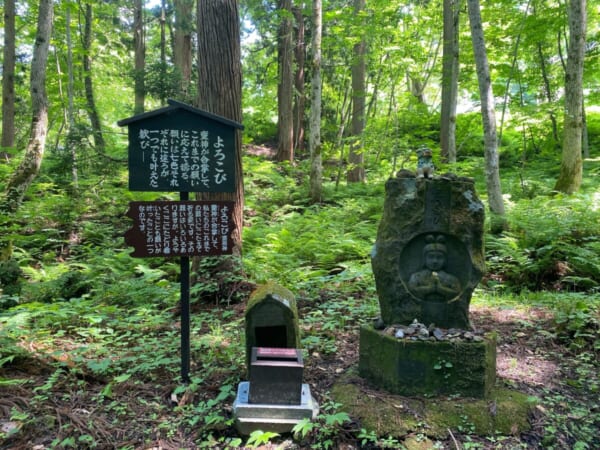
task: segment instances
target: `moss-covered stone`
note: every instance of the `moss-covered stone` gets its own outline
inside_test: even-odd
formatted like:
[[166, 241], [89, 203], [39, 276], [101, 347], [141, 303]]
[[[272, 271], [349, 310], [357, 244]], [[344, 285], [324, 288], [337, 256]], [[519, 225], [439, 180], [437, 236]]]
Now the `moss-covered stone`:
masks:
[[375, 432], [380, 436], [391, 436], [400, 438], [411, 433], [420, 433], [434, 439], [446, 439], [451, 431], [455, 433], [459, 432], [485, 436], [496, 434], [509, 435], [521, 433], [530, 429], [528, 417], [536, 402], [524, 393], [512, 390], [497, 388], [493, 389], [488, 399], [478, 399], [463, 397], [405, 397], [378, 390], [374, 390], [358, 377], [355, 370], [350, 370], [332, 387], [331, 394], [334, 401], [341, 404], [340, 408], [361, 423], [361, 427]]
[[246, 339], [246, 366], [249, 367], [252, 347], [300, 348], [300, 341], [298, 311], [294, 295], [287, 289], [273, 282], [269, 282], [260, 286], [252, 293], [247, 306], [245, 315]]
[[[485, 258], [483, 246], [484, 216], [484, 205], [476, 196], [474, 180], [449, 174], [432, 178], [417, 178], [403, 171], [386, 182], [386, 194], [381, 222], [378, 229], [376, 242], [372, 250], [372, 266], [380, 305], [381, 317], [385, 324], [410, 324], [414, 318], [427, 325], [434, 322], [438, 327], [467, 329], [471, 327], [468, 316], [469, 306], [473, 290], [478, 284], [485, 269]], [[426, 268], [424, 253], [426, 242], [429, 237], [444, 240], [445, 267], [434, 277], [444, 285], [444, 279], [451, 279], [453, 299], [448, 298], [448, 290], [440, 296], [441, 289], [432, 289], [429, 294], [411, 283], [411, 278]]]
[[400, 340], [374, 329], [370, 326], [363, 326], [360, 331], [359, 374], [377, 386], [396, 394], [409, 395], [429, 395], [452, 394], [478, 398], [488, 398], [495, 383], [496, 359], [496, 340], [494, 334], [489, 334], [482, 342], [464, 341], [451, 342], [447, 341]]

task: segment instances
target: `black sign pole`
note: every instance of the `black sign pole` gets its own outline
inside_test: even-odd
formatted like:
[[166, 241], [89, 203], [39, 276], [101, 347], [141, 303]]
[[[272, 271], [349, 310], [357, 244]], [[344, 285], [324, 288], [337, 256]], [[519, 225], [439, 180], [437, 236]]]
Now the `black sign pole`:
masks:
[[[190, 361], [190, 277], [189, 256], [181, 256], [180, 261], [180, 292], [181, 314], [181, 375], [183, 383], [189, 383]], [[180, 192], [180, 200], [185, 201], [189, 200], [189, 192]]]

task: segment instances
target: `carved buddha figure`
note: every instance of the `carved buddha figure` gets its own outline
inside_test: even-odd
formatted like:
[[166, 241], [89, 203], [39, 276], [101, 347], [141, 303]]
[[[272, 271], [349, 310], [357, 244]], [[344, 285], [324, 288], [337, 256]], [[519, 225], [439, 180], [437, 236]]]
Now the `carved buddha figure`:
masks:
[[409, 279], [408, 286], [413, 295], [421, 300], [431, 302], [450, 302], [456, 300], [461, 292], [461, 284], [457, 277], [445, 271], [447, 258], [447, 251], [444, 235], [426, 235], [423, 251], [424, 268], [412, 274]]

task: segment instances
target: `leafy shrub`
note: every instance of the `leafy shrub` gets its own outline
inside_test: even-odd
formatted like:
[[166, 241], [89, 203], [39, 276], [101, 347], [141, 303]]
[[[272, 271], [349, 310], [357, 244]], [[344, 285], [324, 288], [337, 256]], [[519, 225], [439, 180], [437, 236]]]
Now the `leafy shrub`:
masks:
[[21, 291], [21, 281], [23, 273], [15, 258], [11, 258], [5, 261], [0, 260], [0, 294], [7, 295], [18, 295]]
[[483, 156], [484, 151], [483, 138], [483, 131], [481, 119], [481, 114], [478, 112], [469, 112], [471, 113], [458, 114], [456, 122], [456, 138], [457, 158], [461, 159], [470, 156]]
[[241, 259], [234, 256], [222, 256], [220, 257], [207, 257], [199, 258], [198, 263], [198, 267], [193, 275], [194, 283], [191, 289], [190, 294], [192, 298], [203, 303], [217, 304], [225, 304], [238, 303], [246, 298], [254, 286], [252, 283], [248, 282], [241, 263]]
[[535, 203], [524, 199], [512, 207], [509, 216], [511, 224], [511, 232], [499, 237], [488, 236], [486, 247], [491, 277], [506, 284], [509, 289], [519, 291], [523, 289], [536, 290], [542, 289], [597, 290], [600, 285], [600, 237], [597, 232], [597, 225], [600, 221], [600, 208], [595, 197], [582, 194], [569, 197], [558, 196], [550, 198], [537, 197]]
[[83, 271], [75, 270], [71, 270], [60, 275], [55, 279], [30, 284], [24, 289], [23, 296], [23, 301], [48, 303], [78, 298], [89, 292], [92, 287], [92, 283], [88, 276]]
[[554, 319], [556, 326], [558, 337], [561, 341], [566, 342], [575, 351], [589, 350], [600, 352], [600, 309], [598, 304], [578, 300], [574, 302], [563, 303], [560, 308], [556, 310]]
[[593, 152], [593, 149], [600, 149], [600, 113], [586, 111], [586, 118], [587, 128], [590, 150], [590, 152]]

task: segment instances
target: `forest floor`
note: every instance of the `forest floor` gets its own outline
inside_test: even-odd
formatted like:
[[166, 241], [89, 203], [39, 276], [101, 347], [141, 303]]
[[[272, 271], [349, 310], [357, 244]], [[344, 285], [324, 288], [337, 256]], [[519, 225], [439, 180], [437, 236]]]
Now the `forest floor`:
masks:
[[[28, 358], [15, 359], [11, 364], [0, 367], [0, 380], [26, 380], [22, 383], [8, 384], [0, 390], [0, 430], [6, 438], [0, 445], [0, 449], [93, 448], [174, 449], [198, 447], [198, 430], [194, 427], [168, 432], [161, 429], [160, 423], [169, 411], [186, 404], [200, 401], [207, 395], [219, 391], [220, 376], [205, 381], [202, 393], [187, 393], [174, 402], [172, 373], [166, 372], [152, 383], [133, 383], [129, 380], [113, 387], [112, 392], [107, 392], [107, 380], [76, 368], [68, 356], [69, 348], [55, 349], [52, 354], [62, 355], [63, 361]], [[531, 429], [523, 434], [508, 436], [482, 436], [456, 431], [443, 441], [424, 440], [422, 448], [458, 449], [463, 448], [526, 448], [585, 449], [600, 448], [598, 385], [598, 361], [590, 361], [583, 367], [577, 353], [565, 348], [552, 331], [552, 318], [546, 310], [538, 308], [492, 307], [476, 305], [471, 311], [472, 323], [477, 330], [498, 332], [497, 376], [499, 384], [540, 399], [530, 418]], [[355, 326], [332, 331], [337, 350], [332, 354], [310, 353], [306, 362], [305, 377], [319, 403], [327, 400], [321, 395], [328, 392], [343, 373], [358, 364], [358, 333]], [[339, 428], [332, 447], [341, 449], [382, 448], [373, 443], [362, 443], [357, 437], [362, 425], [352, 418]], [[298, 442], [286, 435], [261, 448], [325, 448], [310, 439]], [[586, 426], [596, 437], [596, 442], [578, 443], [575, 430]], [[217, 430], [222, 436], [237, 436], [231, 425]], [[62, 376], [71, 369], [74, 375], [57, 382], [57, 362]], [[114, 402], [129, 413], [123, 415], [124, 420], [115, 421], [113, 416], [120, 413]], [[245, 310], [240, 303], [232, 309], [239, 320]], [[231, 396], [222, 403], [227, 415], [231, 415]], [[41, 348], [28, 348], [31, 354], [51, 354]], [[69, 440], [69, 431], [81, 437], [77, 440]], [[55, 382], [51, 390], [44, 390], [54, 377]], [[299, 302], [301, 312], [309, 307]], [[89, 442], [82, 442], [81, 436], [88, 436]], [[399, 439], [415, 438], [416, 433]], [[112, 400], [113, 408], [105, 407]]]
[[[600, 448], [600, 395], [597, 390], [598, 384], [598, 360], [580, 380], [582, 374], [574, 373], [581, 365], [577, 359], [577, 353], [568, 351], [551, 333], [553, 320], [547, 310], [540, 308], [511, 308], [478, 306], [471, 309], [471, 319], [475, 329], [482, 332], [496, 331], [498, 335], [497, 360], [497, 384], [513, 389], [539, 399], [529, 418], [531, 429], [519, 435], [507, 436], [500, 442], [489, 437], [456, 433], [448, 436], [442, 447], [448, 449], [471, 448], [500, 448], [504, 449], [523, 448], [554, 448], [558, 449], [589, 448]], [[326, 392], [333, 386], [339, 374], [358, 364], [358, 333], [341, 333], [337, 335], [338, 351], [334, 358], [312, 357], [306, 376], [317, 392]], [[595, 447], [579, 446], [570, 432], [570, 427], [578, 427], [585, 411], [591, 411], [595, 417], [589, 425], [596, 430]], [[360, 448], [351, 437], [343, 448]], [[556, 422], [562, 422], [565, 428], [556, 427]], [[584, 386], [586, 376], [590, 384]], [[361, 424], [352, 424], [356, 429]]]

